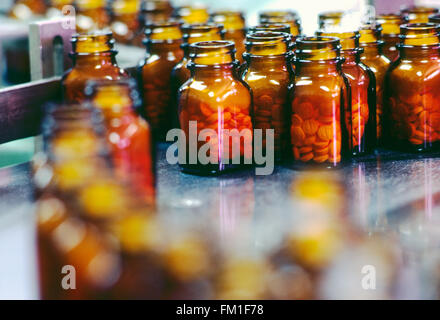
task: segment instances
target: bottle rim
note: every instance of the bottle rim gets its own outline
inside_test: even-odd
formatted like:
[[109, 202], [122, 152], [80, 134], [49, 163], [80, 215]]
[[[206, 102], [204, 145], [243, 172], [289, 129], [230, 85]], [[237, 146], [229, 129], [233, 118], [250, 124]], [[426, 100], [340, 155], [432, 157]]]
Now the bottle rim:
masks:
[[263, 23], [251, 27], [248, 29], [248, 33], [249, 33], [261, 31], [282, 32], [289, 33], [290, 35], [290, 27], [288, 24], [284, 23]]
[[426, 6], [420, 6], [413, 5], [409, 6], [402, 8], [400, 12], [403, 13], [424, 13], [435, 12], [439, 12], [439, 9], [434, 7]]

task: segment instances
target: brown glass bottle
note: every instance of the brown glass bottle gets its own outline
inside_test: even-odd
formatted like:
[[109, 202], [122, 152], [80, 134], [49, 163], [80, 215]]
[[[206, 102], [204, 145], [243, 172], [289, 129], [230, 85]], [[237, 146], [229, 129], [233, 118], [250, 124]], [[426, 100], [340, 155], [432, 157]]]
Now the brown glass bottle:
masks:
[[117, 66], [115, 57], [117, 53], [113, 48], [114, 44], [114, 40], [111, 32], [99, 31], [95, 32], [73, 35], [72, 42], [73, 54], [72, 52], [73, 68], [65, 73], [62, 80], [64, 100], [70, 102], [82, 102], [84, 99], [84, 92], [86, 81], [90, 80], [107, 79], [119, 79], [128, 77], [128, 74], [122, 69]]
[[408, 6], [400, 11], [400, 15], [407, 21], [410, 23], [427, 23], [429, 20], [429, 16], [438, 13], [439, 11], [437, 8], [425, 6]]
[[288, 88], [293, 77], [293, 71], [291, 67], [291, 63], [292, 53], [290, 49], [291, 41], [291, 34], [263, 31], [248, 34], [246, 38], [246, 45], [247, 51], [244, 55], [246, 61], [243, 73], [242, 78], [251, 88], [253, 96], [253, 117], [254, 129], [263, 129], [263, 142], [261, 146], [254, 145], [254, 148], [262, 148], [263, 152], [266, 152], [266, 129], [274, 129], [274, 144], [275, 160], [279, 161], [285, 158], [289, 145], [289, 126], [288, 119], [289, 115], [288, 92]]
[[183, 41], [182, 48], [184, 52], [184, 56], [182, 60], [173, 68], [172, 75], [172, 80], [175, 93], [189, 78], [190, 78], [191, 74], [187, 66], [190, 60], [190, 45], [194, 43], [203, 41], [222, 40], [224, 39], [224, 30], [222, 25], [211, 23], [205, 24], [187, 24], [183, 25], [181, 29], [183, 34]]
[[126, 44], [133, 44], [137, 45], [141, 44], [142, 36], [141, 28], [140, 23], [140, 12], [141, 0], [116, 0], [111, 2], [110, 10], [111, 14], [111, 28], [113, 32], [115, 40], [119, 42]]
[[141, 108], [141, 98], [137, 89], [136, 82], [132, 79], [125, 79], [121, 80], [102, 80], [89, 83], [86, 91], [92, 103], [102, 111], [106, 132], [107, 141], [110, 148], [111, 153], [116, 172], [116, 176], [129, 183], [133, 186], [133, 190], [137, 191], [139, 196], [143, 198], [149, 205], [154, 206], [155, 200], [155, 176], [152, 140], [150, 128], [146, 121], [136, 114], [135, 110]]
[[382, 26], [382, 39], [384, 43], [382, 47], [383, 54], [391, 61], [395, 61], [398, 57], [398, 51], [396, 46], [399, 42], [400, 25], [406, 23], [407, 17], [402, 17], [398, 15], [394, 14], [383, 14], [377, 16], [375, 20], [377, 24]]
[[345, 110], [347, 128], [351, 128], [351, 154], [354, 156], [364, 155], [372, 152], [376, 145], [376, 112], [375, 91], [376, 87], [374, 73], [364, 64], [360, 60], [360, 55], [363, 50], [359, 46], [359, 32], [328, 33], [324, 32], [317, 32], [318, 35], [336, 37], [340, 39], [342, 49], [341, 55], [344, 59], [342, 66], [342, 71], [346, 76], [350, 84], [351, 96], [351, 119], [348, 118], [350, 114], [349, 110]]
[[[234, 56], [234, 43], [230, 41], [208, 41], [206, 42], [198, 42], [192, 45], [191, 60], [187, 67], [191, 70], [191, 78], [179, 90], [178, 101], [180, 126], [185, 134], [186, 140], [186, 163], [180, 163], [182, 170], [189, 173], [200, 174], [216, 174], [252, 163], [252, 123], [250, 114], [251, 110], [251, 90], [236, 76], [236, 67], [238, 63]], [[237, 140], [234, 136], [242, 136]]]
[[419, 24], [406, 24], [401, 26], [400, 59], [395, 62], [387, 73], [386, 84], [386, 121], [387, 136], [389, 146], [407, 151], [420, 152], [438, 150], [440, 126], [440, 98], [438, 90], [440, 84], [439, 25], [431, 23], [421, 23]]
[[108, 26], [110, 21], [110, 17], [108, 13], [106, 0], [75, 0], [76, 10], [76, 23], [77, 31], [81, 33], [96, 30], [102, 29]]
[[345, 13], [341, 11], [330, 11], [328, 12], [322, 12], [318, 17], [318, 21], [319, 29], [321, 30], [325, 30], [330, 27], [334, 27], [340, 25], [342, 17]]
[[229, 40], [235, 42], [236, 53], [236, 57], [242, 64], [243, 60], [243, 54], [245, 51], [245, 47], [246, 29], [245, 20], [242, 12], [238, 11], [216, 11], [210, 15], [210, 21], [219, 25], [223, 25], [225, 33], [224, 38], [225, 40]]
[[259, 22], [262, 24], [283, 23], [289, 24], [290, 28], [290, 32], [293, 37], [293, 42], [301, 33], [301, 26], [299, 17], [297, 13], [293, 11], [286, 10], [284, 11], [269, 11], [261, 12], [259, 16]]
[[267, 23], [269, 24], [260, 24], [249, 28], [248, 31], [249, 33], [261, 31], [267, 31], [276, 32], [289, 33], [290, 35], [290, 25], [286, 24], [279, 23], [277, 24], [275, 23], [271, 24]]
[[291, 92], [291, 125], [290, 129], [292, 150], [294, 159], [294, 167], [313, 166], [330, 168], [339, 166], [349, 156], [350, 144], [350, 132], [346, 126], [345, 115], [346, 110], [351, 110], [349, 98], [349, 84], [341, 70], [340, 45], [339, 39], [332, 37], [304, 37], [298, 39], [296, 44], [295, 77]]
[[145, 43], [147, 52], [147, 56], [140, 69], [142, 79], [144, 104], [143, 111], [145, 116], [152, 128], [155, 139], [164, 140], [167, 132], [172, 127], [173, 107], [174, 97], [171, 80], [171, 73], [174, 67], [183, 57], [183, 51], [181, 47], [182, 41], [181, 22], [174, 20], [170, 20], [165, 22], [160, 22], [148, 24], [145, 31], [146, 37]]
[[381, 39], [381, 29], [380, 25], [375, 25], [374, 23], [362, 26], [359, 30], [361, 36], [359, 40], [360, 44], [360, 47], [364, 49], [363, 53], [361, 55], [361, 61], [373, 71], [376, 81], [376, 110], [377, 140], [379, 144], [381, 144], [383, 125], [383, 104], [384, 80], [386, 72], [390, 65], [390, 61], [382, 52], [383, 41]]
[[168, 0], [148, 0], [142, 2], [141, 9], [141, 14], [143, 25], [156, 22], [165, 21], [170, 19], [174, 10], [171, 4]]
[[197, 5], [193, 6], [190, 5], [186, 6], [182, 6], [175, 9], [174, 16], [175, 17], [183, 22], [183, 23], [188, 24], [202, 24], [207, 23], [209, 19], [209, 15], [207, 10], [206, 7]]

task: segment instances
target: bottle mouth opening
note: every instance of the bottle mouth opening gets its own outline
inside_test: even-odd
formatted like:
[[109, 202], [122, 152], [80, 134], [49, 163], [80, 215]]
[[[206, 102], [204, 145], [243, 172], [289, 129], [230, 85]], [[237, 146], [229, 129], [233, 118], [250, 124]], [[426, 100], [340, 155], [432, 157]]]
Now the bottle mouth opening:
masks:
[[428, 30], [439, 29], [440, 27], [438, 24], [430, 22], [426, 23], [416, 23], [402, 24], [401, 26], [401, 30], [404, 31], [421, 31]]
[[301, 37], [296, 40], [297, 46], [300, 47], [312, 47], [317, 45], [324, 46], [332, 46], [336, 48], [340, 45], [340, 41], [337, 37], [325, 36], [313, 36], [309, 37]]
[[224, 28], [221, 24], [211, 23], [198, 23], [196, 24], [183, 24], [181, 27], [182, 32], [185, 34], [189, 34], [197, 32], [208, 32], [217, 29], [220, 31]]
[[249, 28], [249, 32], [267, 31], [278, 32], [290, 33], [290, 27], [288, 24], [276, 23], [268, 23], [264, 24], [260, 24]]
[[324, 12], [320, 14], [319, 15], [319, 19], [337, 19], [341, 18], [344, 14], [344, 12], [342, 11], [330, 11], [328, 12]]
[[403, 13], [423, 13], [436, 12], [440, 11], [436, 8], [427, 6], [410, 6], [405, 8], [404, 8], [400, 11]]
[[146, 31], [145, 32], [145, 33], [150, 32], [152, 32], [148, 30], [151, 30], [163, 28], [180, 27], [182, 26], [182, 22], [178, 20], [174, 19], [169, 19], [165, 21], [161, 21], [153, 22], [145, 24]]
[[290, 35], [286, 33], [269, 31], [257, 31], [251, 33], [247, 35], [246, 40], [251, 44], [264, 44], [268, 42], [275, 41], [289, 41], [290, 39]]
[[322, 37], [334, 37], [339, 39], [340, 41], [341, 49], [344, 50], [348, 50], [357, 49], [359, 46], [360, 33], [357, 31], [334, 32], [332, 32], [316, 31], [316, 35]]
[[235, 50], [235, 47], [234, 42], [230, 41], [218, 40], [215, 40], [211, 41], [203, 41], [192, 44], [189, 46], [196, 50], [201, 49], [199, 50], [210, 51], [214, 51], [220, 49], [226, 49]]
[[298, 13], [292, 10], [269, 10], [260, 13], [260, 17], [261, 19], [266, 18], [281, 18], [285, 17], [298, 18]]
[[112, 38], [113, 36], [112, 30], [104, 29], [102, 30], [93, 31], [82, 33], [75, 33], [72, 37], [72, 41], [86, 41], [93, 40], [97, 38]]
[[232, 17], [243, 18], [243, 14], [241, 11], [227, 10], [218, 10], [220, 11], [215, 11], [211, 13], [211, 17], [215, 20], [216, 18], [221, 19], [219, 18], [223, 19], [223, 17]]

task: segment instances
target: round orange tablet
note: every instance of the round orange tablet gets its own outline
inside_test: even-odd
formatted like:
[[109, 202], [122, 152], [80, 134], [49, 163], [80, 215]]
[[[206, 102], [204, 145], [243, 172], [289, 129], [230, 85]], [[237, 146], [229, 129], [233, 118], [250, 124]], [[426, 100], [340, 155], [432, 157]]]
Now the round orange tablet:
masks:
[[311, 161], [309, 160], [313, 159], [313, 154], [314, 153], [310, 152], [306, 154], [305, 154], [300, 157], [300, 160], [304, 162]]
[[291, 134], [292, 144], [294, 145], [301, 146], [306, 136], [303, 130], [298, 126], [292, 126], [291, 129]]
[[325, 141], [326, 140], [331, 140], [333, 137], [333, 127], [330, 125], [322, 125], [318, 130], [317, 134], [320, 139]]
[[293, 116], [292, 114], [291, 122], [293, 126], [301, 126], [303, 121], [301, 117], [296, 114], [294, 114]]
[[326, 154], [323, 155], [315, 156], [313, 159], [314, 162], [321, 163], [329, 159], [329, 156]]
[[303, 102], [296, 105], [293, 105], [293, 111], [299, 115], [302, 119], [306, 120], [311, 118], [314, 116], [315, 110], [313, 106], [310, 102]]
[[319, 123], [316, 120], [312, 119], [307, 119], [309, 120], [305, 120], [302, 125], [302, 128], [307, 135], [313, 135], [317, 132], [319, 127]]

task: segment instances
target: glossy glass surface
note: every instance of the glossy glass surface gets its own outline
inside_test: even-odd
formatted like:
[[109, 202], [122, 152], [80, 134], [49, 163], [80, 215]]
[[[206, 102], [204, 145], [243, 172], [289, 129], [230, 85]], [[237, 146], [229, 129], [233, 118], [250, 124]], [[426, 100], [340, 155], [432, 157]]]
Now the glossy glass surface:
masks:
[[174, 111], [175, 95], [172, 88], [171, 77], [172, 70], [183, 57], [183, 51], [181, 47], [182, 41], [182, 34], [180, 28], [180, 22], [173, 20], [168, 20], [170, 21], [153, 23], [146, 26], [146, 42], [147, 56], [141, 67], [144, 105], [143, 110], [146, 118], [150, 124], [156, 139], [160, 140], [164, 140], [167, 132], [172, 126], [172, 119], [174, 115]]
[[73, 52], [71, 56], [73, 61], [73, 68], [67, 71], [62, 78], [63, 92], [64, 100], [68, 102], [81, 102], [85, 100], [84, 91], [87, 80], [112, 79], [119, 79], [128, 77], [127, 73], [117, 65], [115, 57], [117, 53], [113, 48], [114, 42], [111, 32], [95, 32], [75, 35], [72, 39]]
[[329, 167], [336, 167], [346, 158], [349, 148], [349, 132], [346, 127], [345, 118], [345, 110], [351, 110], [348, 98], [348, 82], [342, 72], [340, 56], [340, 44], [338, 38], [326, 37], [306, 37], [297, 40], [295, 71], [295, 80], [292, 88], [291, 107], [291, 144], [295, 165], [305, 164]]
[[262, 24], [284, 23], [289, 24], [290, 28], [290, 32], [294, 41], [301, 33], [301, 26], [298, 14], [294, 11], [286, 10], [276, 10], [272, 11], [265, 11], [260, 13], [259, 18], [259, 22]]
[[142, 37], [140, 21], [139, 16], [141, 4], [141, 0], [115, 0], [110, 3], [111, 21], [111, 28], [115, 38], [117, 41], [126, 44], [131, 44], [140, 45], [142, 41]]
[[407, 17], [403, 17], [396, 14], [385, 14], [376, 16], [376, 23], [382, 26], [382, 39], [384, 42], [382, 49], [383, 54], [391, 61], [398, 59], [399, 52], [396, 46], [399, 42], [400, 26], [402, 24], [407, 23]]
[[426, 24], [409, 24], [401, 26], [400, 58], [391, 67], [387, 75], [387, 95], [386, 99], [387, 105], [387, 131], [390, 138], [387, 144], [391, 147], [409, 151], [418, 152], [437, 150], [439, 145], [440, 119], [439, 99], [438, 90], [440, 83], [439, 26], [435, 24], [430, 23]]
[[429, 20], [429, 16], [437, 13], [440, 11], [436, 8], [427, 6], [410, 6], [401, 10], [400, 14], [404, 18], [410, 23], [427, 23]]
[[290, 49], [291, 38], [289, 34], [263, 31], [248, 34], [246, 43], [247, 51], [244, 56], [246, 60], [242, 76], [242, 79], [248, 84], [252, 91], [253, 97], [253, 115], [254, 129], [263, 129], [263, 142], [262, 147], [264, 152], [266, 152], [266, 135], [265, 130], [270, 129], [274, 129], [274, 148], [276, 160], [281, 160], [291, 153], [285, 151], [289, 150], [289, 125], [288, 121], [289, 115], [288, 88], [293, 77], [293, 72], [291, 66], [291, 61], [292, 55]]
[[[216, 174], [243, 165], [245, 159], [252, 163], [252, 135], [251, 106], [251, 94], [249, 89], [236, 75], [237, 62], [234, 56], [234, 43], [229, 41], [210, 41], [201, 42], [191, 45], [193, 52], [190, 65], [191, 77], [179, 90], [179, 115], [180, 125], [186, 135], [187, 143], [189, 149], [189, 139], [193, 139], [194, 132], [198, 136], [203, 129], [210, 129], [208, 142], [209, 150], [205, 151], [211, 161], [207, 164], [201, 163], [197, 156], [202, 152], [201, 147], [206, 144], [206, 140], [197, 142], [196, 150], [187, 150], [187, 165], [180, 165], [184, 171], [199, 174]], [[238, 141], [225, 131], [236, 129], [244, 135]], [[190, 129], [191, 121], [197, 121], [195, 129]], [[194, 164], [189, 163], [192, 156], [197, 158]], [[239, 160], [237, 165], [235, 160]]]

